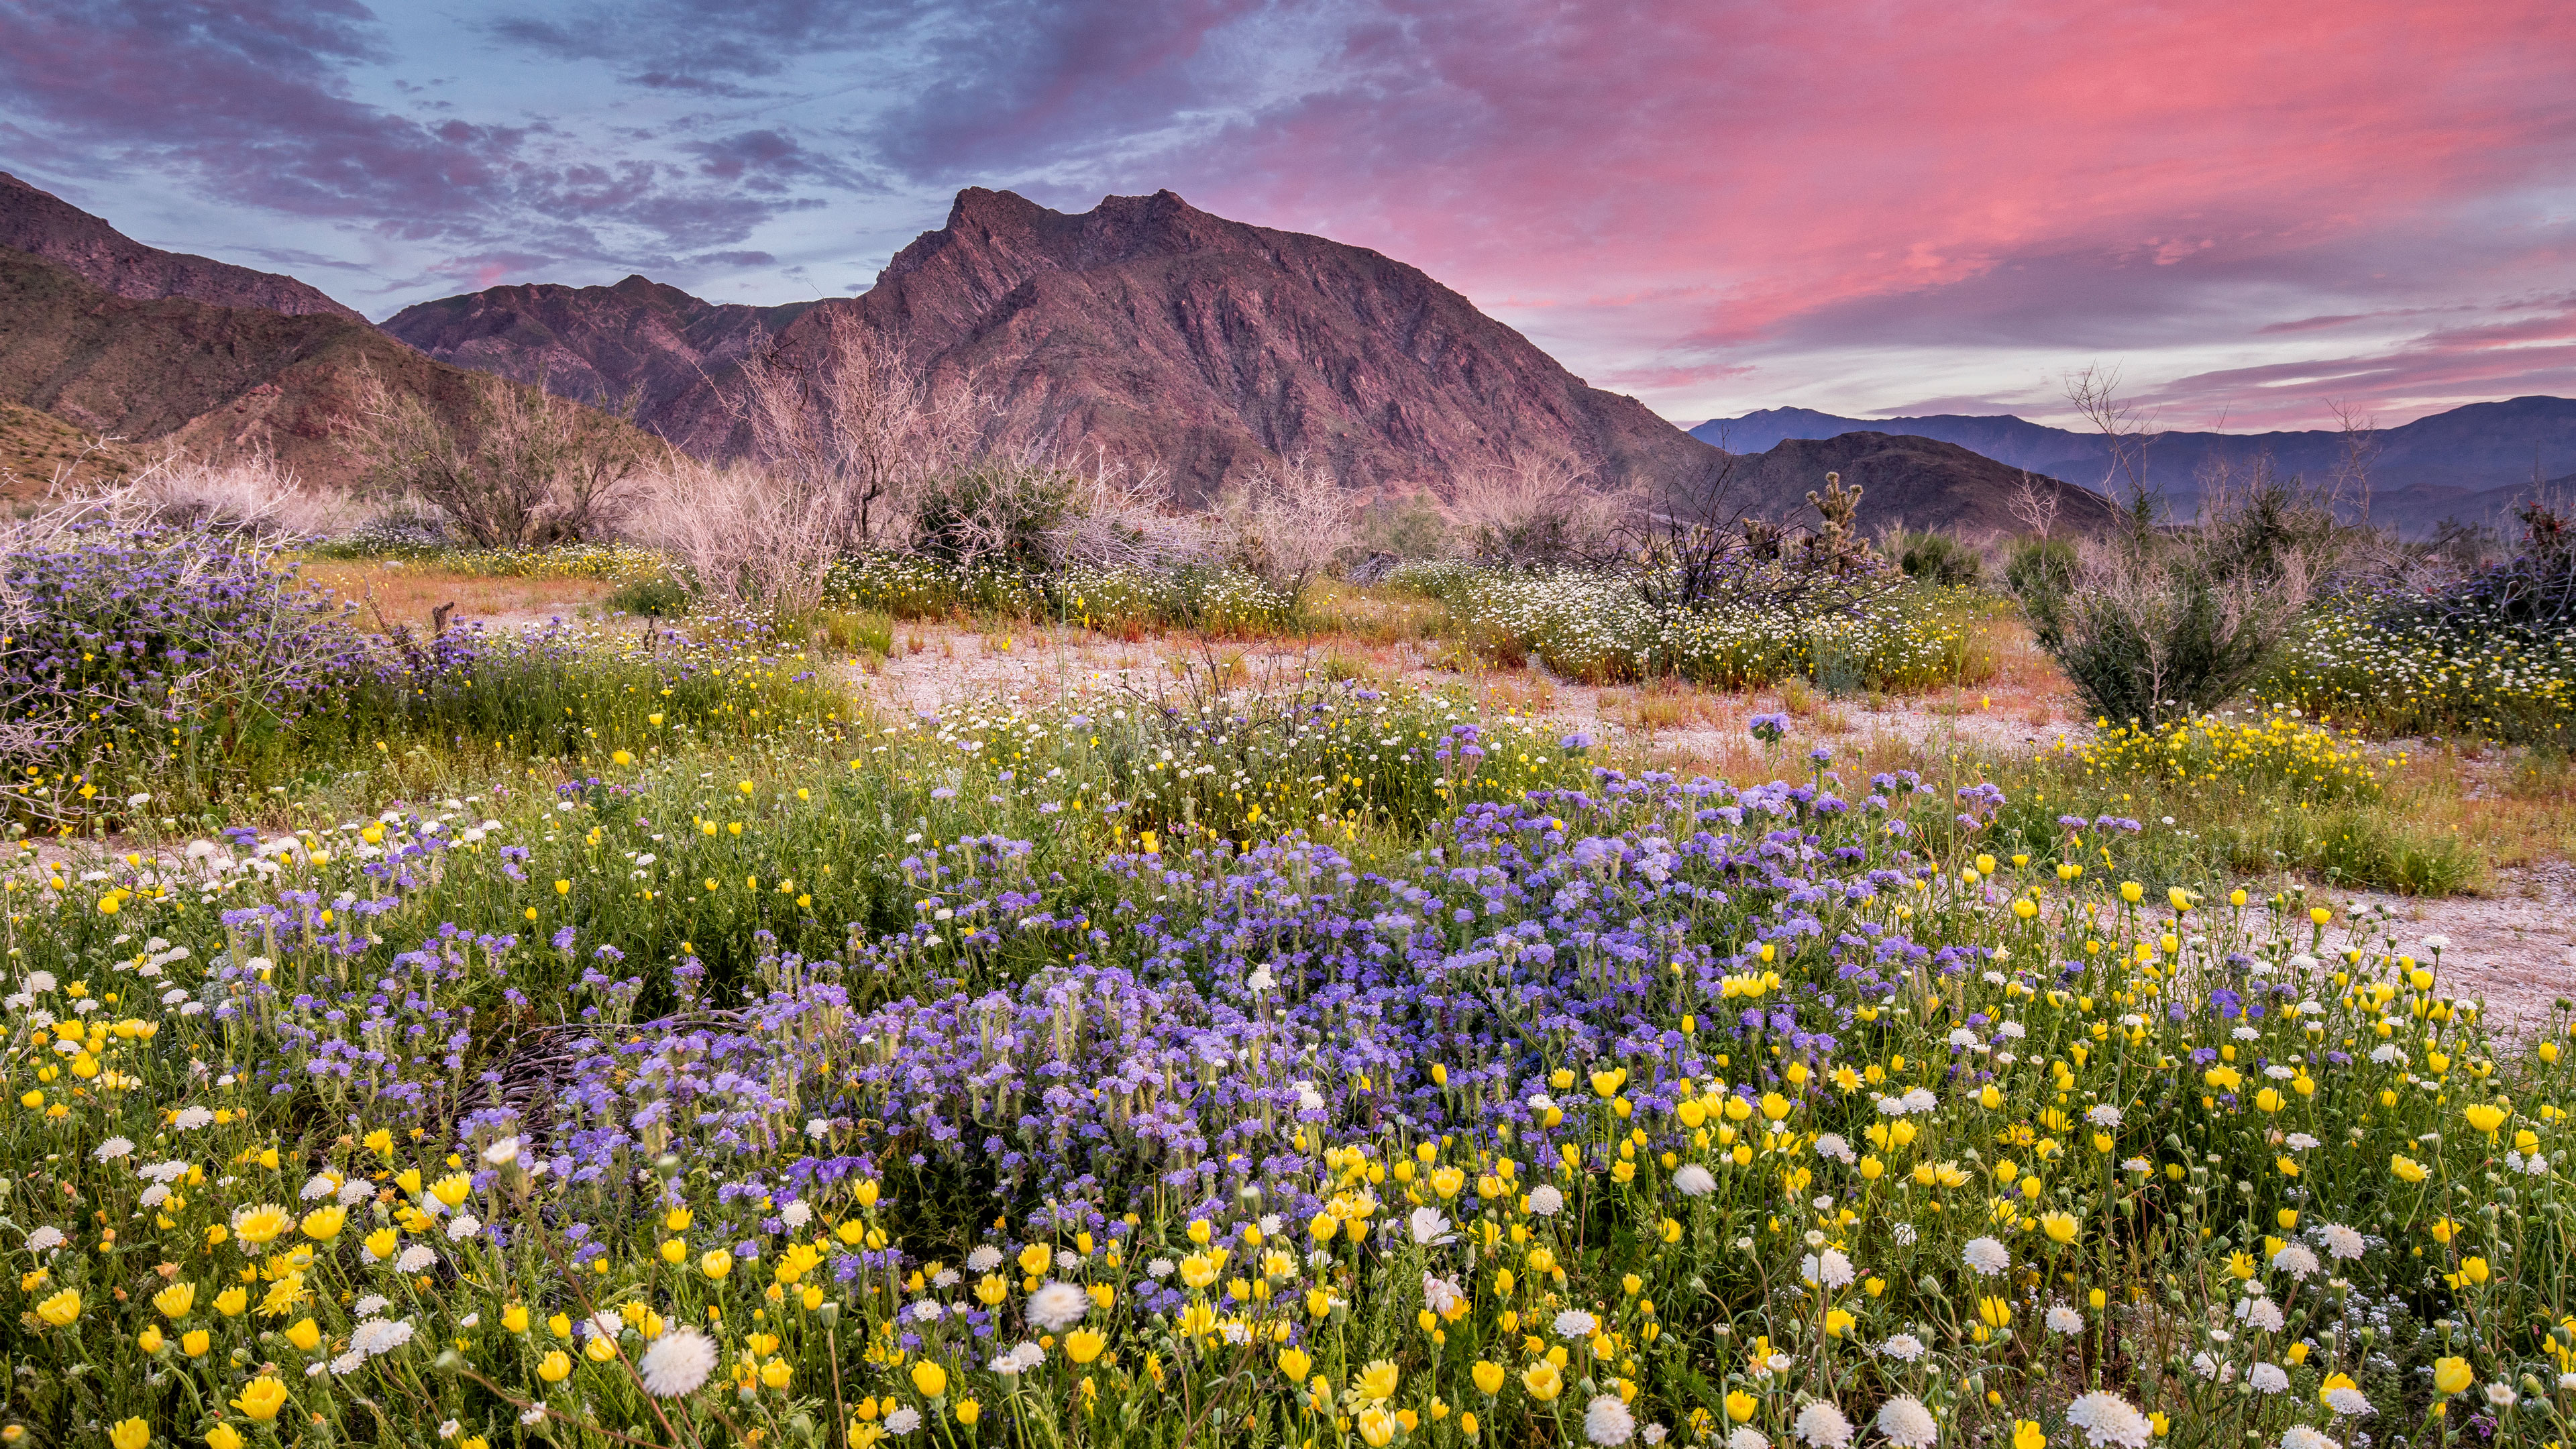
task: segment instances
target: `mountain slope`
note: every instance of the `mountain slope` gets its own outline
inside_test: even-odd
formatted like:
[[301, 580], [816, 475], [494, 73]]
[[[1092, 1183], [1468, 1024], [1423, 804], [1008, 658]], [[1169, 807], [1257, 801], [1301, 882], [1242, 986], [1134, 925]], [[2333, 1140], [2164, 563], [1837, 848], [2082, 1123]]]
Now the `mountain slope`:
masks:
[[1939, 529], [1968, 536], [2028, 533], [2029, 526], [2014, 515], [2013, 504], [2026, 479], [2038, 496], [2056, 503], [2052, 531], [2061, 534], [2090, 533], [2109, 526], [2116, 512], [2101, 495], [2056, 479], [2005, 466], [1964, 447], [1927, 438], [1854, 431], [1823, 440], [1786, 439], [1736, 462], [1736, 479], [1757, 497], [1803, 502], [1806, 491], [1821, 489], [1826, 472], [1838, 472], [1845, 483], [1864, 489], [1857, 523], [1867, 534], [1898, 523], [1913, 529]]
[[[1193, 501], [1280, 459], [1302, 455], [1336, 470], [1349, 486], [1445, 489], [1472, 472], [1539, 456], [1577, 459], [1607, 485], [1653, 475], [1703, 475], [1723, 458], [1629, 398], [1587, 387], [1522, 337], [1421, 272], [1366, 249], [1211, 217], [1170, 194], [1107, 198], [1092, 212], [1067, 216], [1008, 193], [971, 188], [958, 194], [946, 225], [907, 245], [864, 296], [816, 303], [780, 334], [784, 345], [797, 347], [834, 311], [902, 340], [921, 363], [950, 377], [972, 376], [999, 404], [998, 435], [1168, 469], [1182, 498]], [[644, 417], [676, 443], [708, 455], [734, 448], [733, 422], [715, 388], [693, 377], [678, 396], [647, 399]], [[476, 366], [500, 366], [498, 347], [446, 353]]]
[[[475, 375], [431, 361], [365, 324], [328, 313], [289, 315], [254, 307], [219, 307], [179, 297], [139, 300], [112, 295], [62, 265], [12, 249], [0, 248], [0, 400], [41, 410], [85, 434], [141, 443], [165, 440], [205, 454], [266, 445], [306, 480], [331, 486], [353, 481], [358, 469], [334, 439], [336, 427], [351, 415], [357, 369], [367, 366], [391, 388], [420, 395], [452, 420], [466, 416]], [[59, 439], [38, 441], [59, 452]]]
[[0, 171], [0, 245], [53, 261], [115, 296], [135, 300], [182, 298], [224, 307], [255, 307], [289, 315], [329, 315], [364, 325], [363, 316], [299, 280], [196, 256], [153, 249], [122, 235], [108, 223], [6, 173]]
[[409, 306], [383, 324], [384, 331], [441, 362], [502, 375], [598, 406], [618, 407], [631, 395], [638, 399], [638, 420], [650, 427], [661, 422], [671, 403], [696, 388], [703, 371], [723, 372], [741, 357], [755, 335], [780, 333], [814, 303], [767, 307], [712, 303], [633, 274], [611, 287], [573, 287], [555, 284], [505, 286]]

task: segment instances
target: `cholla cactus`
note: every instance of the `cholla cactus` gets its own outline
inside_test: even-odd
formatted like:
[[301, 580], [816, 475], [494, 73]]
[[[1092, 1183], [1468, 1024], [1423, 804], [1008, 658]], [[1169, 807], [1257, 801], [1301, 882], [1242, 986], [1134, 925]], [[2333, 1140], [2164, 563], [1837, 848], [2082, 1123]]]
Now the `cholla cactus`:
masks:
[[1859, 537], [1854, 523], [1863, 490], [1856, 486], [1845, 488], [1838, 473], [1828, 472], [1824, 492], [1809, 491], [1806, 498], [1821, 516], [1821, 528], [1804, 540], [1808, 567], [1840, 577], [1876, 571], [1883, 563], [1867, 541]]

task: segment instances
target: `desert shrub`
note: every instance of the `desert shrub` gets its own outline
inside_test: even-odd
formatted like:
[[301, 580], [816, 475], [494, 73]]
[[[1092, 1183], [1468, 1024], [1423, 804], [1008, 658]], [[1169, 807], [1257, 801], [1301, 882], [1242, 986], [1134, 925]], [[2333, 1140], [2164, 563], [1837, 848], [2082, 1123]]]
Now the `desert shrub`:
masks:
[[2206, 712], [2239, 695], [2274, 663], [2343, 543], [2331, 511], [2295, 485], [2265, 475], [2240, 488], [2211, 488], [2200, 517], [2185, 526], [2157, 527], [2142, 518], [2109, 540], [2084, 544], [2071, 586], [2037, 573], [2024, 599], [2037, 638], [2098, 718], [2153, 725]]
[[1077, 480], [1069, 473], [1042, 464], [990, 458], [980, 464], [928, 481], [913, 501], [910, 551], [933, 562], [964, 568], [1044, 573], [1060, 562], [1059, 540], [1073, 512]]
[[1955, 536], [1937, 531], [1914, 532], [1898, 530], [1880, 551], [1895, 560], [1906, 578], [1943, 587], [1977, 587], [1984, 582], [1985, 562], [1977, 549]]
[[528, 548], [595, 537], [621, 516], [657, 445], [622, 419], [498, 376], [480, 375], [472, 383], [471, 406], [464, 419], [452, 422], [415, 394], [394, 392], [370, 372], [361, 372], [346, 442], [367, 467], [371, 483], [383, 493], [433, 504], [457, 532], [481, 547]]
[[303, 539], [335, 533], [347, 524], [355, 506], [343, 495], [305, 488], [271, 451], [262, 449], [219, 460], [173, 451], [153, 460], [120, 485], [122, 508], [171, 526], [260, 533]]
[[1613, 552], [1616, 533], [1631, 520], [1633, 498], [1588, 487], [1589, 470], [1570, 458], [1552, 455], [1523, 455], [1504, 466], [1476, 471], [1459, 482], [1447, 509], [1462, 544], [1478, 561], [1492, 566], [1549, 569], [1566, 569]]
[[2077, 546], [2067, 539], [2025, 538], [2012, 545], [2005, 566], [2005, 583], [2012, 592], [2023, 599], [2060, 597], [2073, 588], [2081, 566]]
[[652, 617], [670, 617], [686, 613], [692, 604], [692, 593], [682, 581], [666, 572], [657, 572], [628, 579], [611, 592], [604, 601], [609, 608], [629, 614]]
[[1367, 556], [1383, 555], [1397, 562], [1445, 557], [1459, 542], [1451, 520], [1427, 495], [1416, 494], [1400, 499], [1373, 499], [1359, 510], [1355, 525], [1357, 549]]
[[1296, 605], [1310, 582], [1330, 570], [1353, 546], [1354, 503], [1333, 474], [1298, 458], [1262, 471], [1228, 489], [1217, 501], [1215, 514], [1227, 533], [1226, 544], [1232, 563]]

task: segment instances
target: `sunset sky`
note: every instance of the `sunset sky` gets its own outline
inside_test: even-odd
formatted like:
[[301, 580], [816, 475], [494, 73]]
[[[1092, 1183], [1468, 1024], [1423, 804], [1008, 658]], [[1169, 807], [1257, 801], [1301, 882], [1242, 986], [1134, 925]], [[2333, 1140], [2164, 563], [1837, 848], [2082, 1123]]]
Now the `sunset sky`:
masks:
[[770, 302], [857, 291], [966, 184], [1013, 189], [1061, 210], [1166, 187], [1213, 213], [1368, 246], [1424, 268], [1601, 386], [1633, 393], [1678, 422], [1784, 404], [1858, 415], [1954, 410], [2062, 418], [2059, 377], [2083, 363], [2112, 363], [2167, 427], [2318, 427], [2338, 397], [2393, 423], [2466, 401], [2576, 390], [2576, 8], [2562, 0], [1817, 3], [1110, 0], [982, 4], [895, 0], [667, 0], [566, 4], [8, 0], [0, 5], [0, 165], [156, 245], [294, 273], [379, 319], [408, 303], [506, 281], [610, 282], [636, 270], [716, 300]]

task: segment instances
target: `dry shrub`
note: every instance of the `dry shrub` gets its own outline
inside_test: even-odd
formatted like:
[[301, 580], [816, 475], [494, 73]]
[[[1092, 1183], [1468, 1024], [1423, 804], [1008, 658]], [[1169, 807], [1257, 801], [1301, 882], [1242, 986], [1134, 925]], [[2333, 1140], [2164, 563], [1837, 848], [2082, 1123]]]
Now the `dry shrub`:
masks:
[[839, 556], [849, 523], [846, 493], [808, 487], [745, 464], [720, 465], [673, 453], [643, 479], [640, 501], [629, 526], [640, 541], [670, 552], [708, 596], [742, 609], [789, 617], [805, 614], [820, 606], [826, 571]]
[[746, 456], [798, 497], [794, 509], [832, 531], [835, 545], [853, 552], [910, 540], [916, 507], [933, 481], [962, 472], [981, 452], [995, 409], [969, 379], [935, 380], [908, 356], [900, 339], [871, 329], [844, 309], [818, 309], [800, 332], [767, 345], [755, 344], [725, 395], [749, 442]]
[[427, 501], [472, 542], [486, 548], [540, 547], [594, 537], [612, 526], [632, 500], [637, 477], [661, 448], [621, 419], [526, 385], [489, 375], [473, 380], [471, 409], [461, 425], [451, 423], [415, 394], [396, 392], [363, 366], [357, 380], [354, 414], [343, 430], [344, 445], [366, 466], [372, 485], [385, 495]]
[[310, 538], [326, 536], [351, 526], [358, 515], [354, 503], [343, 495], [309, 489], [265, 447], [218, 461], [174, 450], [148, 463], [116, 491], [115, 511], [173, 525], [195, 525], [221, 531]]
[[1215, 514], [1228, 535], [1235, 562], [1261, 581], [1286, 594], [1293, 604], [1315, 578], [1331, 569], [1355, 542], [1356, 504], [1334, 475], [1299, 458], [1262, 470], [1219, 497]]
[[1473, 473], [1458, 485], [1448, 505], [1448, 514], [1479, 561], [1510, 567], [1559, 567], [1593, 559], [1604, 552], [1635, 508], [1635, 499], [1625, 492], [1603, 492], [1588, 485], [1593, 472], [1570, 456], [1553, 453], [1522, 453], [1505, 466]]
[[1071, 473], [1066, 513], [1056, 537], [1058, 563], [1088, 568], [1163, 573], [1221, 562], [1225, 549], [1218, 521], [1204, 514], [1179, 514], [1171, 510], [1168, 481], [1160, 469], [1132, 469], [1096, 456], [1088, 469]]

